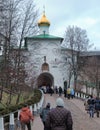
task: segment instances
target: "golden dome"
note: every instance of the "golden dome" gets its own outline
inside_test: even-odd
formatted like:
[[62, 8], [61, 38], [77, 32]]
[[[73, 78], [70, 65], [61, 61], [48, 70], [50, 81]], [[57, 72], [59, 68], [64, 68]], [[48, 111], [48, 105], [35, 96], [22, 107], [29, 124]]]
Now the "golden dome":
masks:
[[44, 13], [42, 17], [39, 21], [38, 24], [39, 26], [44, 25], [48, 25], [49, 27], [50, 23], [49, 21], [46, 17]]

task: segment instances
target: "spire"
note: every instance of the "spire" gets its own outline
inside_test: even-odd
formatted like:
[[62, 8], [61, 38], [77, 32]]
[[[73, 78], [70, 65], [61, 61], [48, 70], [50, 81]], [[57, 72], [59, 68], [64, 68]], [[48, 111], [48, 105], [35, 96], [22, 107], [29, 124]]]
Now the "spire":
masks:
[[50, 26], [50, 23], [45, 14], [45, 6], [43, 6], [43, 14], [41, 18], [38, 22], [38, 26], [42, 26], [47, 25], [45, 26]]
[[45, 34], [43, 35], [48, 34], [49, 34], [49, 29], [50, 23], [45, 14], [45, 6], [43, 6], [43, 14], [40, 20], [38, 21], [38, 25], [40, 29], [40, 34]]
[[43, 13], [45, 16], [45, 4], [43, 7]]

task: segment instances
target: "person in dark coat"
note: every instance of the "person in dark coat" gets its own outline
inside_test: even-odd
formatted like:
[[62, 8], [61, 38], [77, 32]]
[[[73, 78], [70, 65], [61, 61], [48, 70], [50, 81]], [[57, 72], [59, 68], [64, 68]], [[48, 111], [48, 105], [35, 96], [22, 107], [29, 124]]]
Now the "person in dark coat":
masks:
[[49, 88], [50, 96], [52, 96], [53, 92], [53, 88], [51, 87]]
[[92, 117], [94, 117], [94, 113], [95, 107], [93, 103], [89, 104], [89, 113], [90, 117], [94, 118]]
[[71, 114], [71, 112], [65, 108], [64, 107], [64, 102], [62, 98], [57, 98], [56, 103], [56, 108], [52, 108], [49, 112], [46, 119], [45, 124], [46, 128], [49, 130], [73, 130], [73, 122]]
[[66, 99], [67, 93], [67, 89], [64, 89], [64, 96]]
[[61, 96], [63, 91], [60, 85], [59, 90], [59, 96]]
[[90, 99], [88, 99], [89, 109], [89, 113], [90, 117], [94, 118], [92, 117], [94, 117], [95, 107], [95, 101], [93, 97], [92, 98], [92, 95]]
[[95, 103], [95, 109], [97, 117], [99, 117], [100, 105], [100, 99], [97, 97], [96, 96]]
[[47, 115], [50, 110], [50, 103], [47, 103], [46, 107], [43, 108], [41, 114], [40, 112], [40, 117], [42, 120], [44, 126], [44, 130], [46, 130], [45, 126], [45, 122]]

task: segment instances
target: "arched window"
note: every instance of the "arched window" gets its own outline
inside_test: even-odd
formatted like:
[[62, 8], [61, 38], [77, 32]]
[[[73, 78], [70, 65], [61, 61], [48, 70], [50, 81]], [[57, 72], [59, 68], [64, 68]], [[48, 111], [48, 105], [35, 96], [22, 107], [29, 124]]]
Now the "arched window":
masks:
[[49, 65], [47, 63], [43, 63], [42, 66], [42, 71], [49, 71]]

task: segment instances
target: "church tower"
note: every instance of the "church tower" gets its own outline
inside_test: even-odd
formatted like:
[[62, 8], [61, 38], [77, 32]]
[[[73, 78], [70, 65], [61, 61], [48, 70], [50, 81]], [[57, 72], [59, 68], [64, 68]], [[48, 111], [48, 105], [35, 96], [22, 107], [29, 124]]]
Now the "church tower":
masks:
[[65, 59], [63, 54], [62, 53], [61, 46], [63, 39], [62, 37], [54, 36], [55, 35], [50, 35], [49, 32], [50, 23], [45, 14], [45, 12], [43, 12], [43, 14], [39, 21], [38, 22], [38, 26], [40, 31], [39, 34], [40, 35], [30, 36], [25, 37], [25, 44], [27, 45], [27, 49], [29, 54], [28, 59], [26, 65], [27, 70], [28, 74], [28, 78], [27, 82], [32, 83], [30, 82], [34, 83], [31, 85], [39, 87], [44, 86], [48, 86], [53, 87], [57, 86], [57, 87], [61, 86], [62, 88], [64, 85], [64, 80], [68, 78], [66, 76], [67, 70], [65, 65], [66, 63], [66, 59]]

